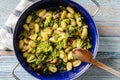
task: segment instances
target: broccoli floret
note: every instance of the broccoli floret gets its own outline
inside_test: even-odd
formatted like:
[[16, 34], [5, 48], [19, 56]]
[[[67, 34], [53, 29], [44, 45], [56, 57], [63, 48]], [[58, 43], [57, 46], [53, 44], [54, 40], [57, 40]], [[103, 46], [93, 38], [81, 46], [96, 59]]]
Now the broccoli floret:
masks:
[[68, 37], [68, 35], [63, 32], [56, 32], [53, 37], [50, 38], [50, 42], [51, 41], [55, 43], [57, 43], [63, 40], [63, 39], [67, 39]]
[[55, 45], [57, 49], [66, 48], [67, 43], [68, 35], [63, 32], [56, 32], [53, 37], [52, 36], [49, 40], [54, 43], [55, 43]]
[[50, 42], [48, 41], [42, 41], [44, 42], [40, 42], [37, 47], [36, 52], [36, 56], [40, 56], [39, 55], [41, 52], [46, 53], [52, 51], [53, 49]]
[[73, 48], [79, 48], [90, 49], [92, 46], [87, 40], [77, 39], [75, 40], [74, 40], [72, 44]]
[[64, 20], [69, 26], [70, 22], [70, 19], [64, 19]]
[[88, 49], [90, 49], [92, 46], [88, 41], [87, 48]]
[[67, 39], [63, 39], [63, 40], [56, 43], [56, 48], [59, 49], [63, 49], [61, 48], [65, 49], [67, 46]]
[[75, 35], [76, 31], [76, 27], [72, 26], [73, 25], [68, 25], [67, 29], [66, 27], [66, 32], [68, 33], [69, 37], [71, 37]]
[[51, 21], [52, 17], [52, 15], [48, 15], [50, 16], [46, 17], [46, 19], [44, 23], [44, 27], [48, 27]]
[[83, 42], [81, 39], [77, 39], [75, 40], [74, 40], [72, 44], [73, 48], [82, 48]]
[[36, 63], [37, 65], [42, 63], [42, 60], [44, 62], [47, 57], [44, 53], [41, 53], [38, 57], [36, 61]]
[[66, 31], [69, 36], [69, 37], [80, 36], [82, 31], [82, 27], [78, 26], [67, 25], [69, 26], [66, 28]]
[[55, 39], [58, 43], [59, 42], [63, 40], [68, 38], [67, 34], [63, 33], [61, 34], [57, 34], [55, 35]]
[[30, 63], [37, 61], [36, 60], [36, 58], [34, 54], [29, 54], [27, 58], [27, 62]]

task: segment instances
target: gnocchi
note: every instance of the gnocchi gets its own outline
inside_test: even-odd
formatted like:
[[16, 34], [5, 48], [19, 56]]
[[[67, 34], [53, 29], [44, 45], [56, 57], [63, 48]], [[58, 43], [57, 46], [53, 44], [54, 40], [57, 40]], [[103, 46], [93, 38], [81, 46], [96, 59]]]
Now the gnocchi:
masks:
[[29, 31], [30, 30], [27, 24], [24, 24], [23, 27], [26, 31]]
[[65, 9], [69, 10], [67, 11], [73, 14], [75, 13], [74, 9], [72, 7], [69, 6]]
[[48, 69], [52, 72], [54, 73], [57, 72], [57, 68], [54, 66], [49, 66]]
[[83, 39], [87, 38], [88, 31], [86, 26], [84, 26], [82, 31], [81, 38]]
[[23, 27], [23, 31], [21, 31], [18, 37], [18, 47], [22, 54], [22, 56], [30, 68], [40, 74], [42, 74], [38, 72], [40, 71], [44, 74], [49, 73], [47, 74], [55, 73], [59, 71], [64, 70], [69, 71], [76, 67], [77, 67], [82, 64], [82, 62], [74, 57], [72, 53], [72, 51], [74, 48], [78, 48], [89, 49], [92, 47], [89, 36], [88, 31], [89, 28], [85, 22], [80, 12], [76, 12], [71, 6], [69, 6], [65, 8], [59, 7], [59, 9], [55, 11], [51, 10], [43, 9], [37, 10], [39, 11], [34, 11], [27, 17], [25, 22], [22, 27]]
[[73, 67], [78, 67], [81, 63], [81, 61], [79, 60], [75, 60], [73, 63]]
[[64, 10], [62, 13], [61, 18], [62, 19], [66, 18], [67, 14], [67, 11]]
[[65, 30], [67, 26], [67, 25], [64, 20], [63, 22], [62, 20], [61, 25], [62, 29]]
[[38, 33], [39, 31], [39, 25], [37, 24], [34, 25], [35, 29], [35, 32]]
[[72, 63], [71, 62], [67, 62], [66, 69], [67, 67], [67, 71], [73, 70], [72, 69]]
[[41, 11], [38, 15], [39, 15], [39, 17], [45, 16], [43, 15], [47, 12], [46, 9], [44, 9], [42, 10]]
[[19, 43], [19, 48], [22, 49], [24, 45], [24, 41], [22, 40], [20, 40]]
[[29, 15], [26, 20], [26, 23], [30, 23], [32, 19], [32, 17], [33, 16]]

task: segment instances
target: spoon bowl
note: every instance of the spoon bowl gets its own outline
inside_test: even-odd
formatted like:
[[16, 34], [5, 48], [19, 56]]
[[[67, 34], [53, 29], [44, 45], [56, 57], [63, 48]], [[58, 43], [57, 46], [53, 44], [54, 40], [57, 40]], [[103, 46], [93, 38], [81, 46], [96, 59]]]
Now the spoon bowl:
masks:
[[72, 51], [73, 55], [74, 56], [78, 59], [84, 62], [88, 62], [89, 63], [92, 58], [92, 54], [87, 50], [77, 48]]

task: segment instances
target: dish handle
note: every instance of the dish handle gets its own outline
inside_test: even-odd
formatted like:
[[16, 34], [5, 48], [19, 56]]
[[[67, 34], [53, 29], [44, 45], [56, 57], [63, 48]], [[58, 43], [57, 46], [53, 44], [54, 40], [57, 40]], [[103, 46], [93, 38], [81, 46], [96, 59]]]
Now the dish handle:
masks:
[[92, 16], [93, 17], [99, 12], [100, 8], [100, 4], [95, 0], [91, 0], [97, 7], [97, 8], [94, 12]]
[[12, 76], [15, 78], [13, 79], [20, 80], [16, 75], [15, 72], [16, 68], [20, 65], [19, 64], [18, 62], [15, 67], [14, 67], [12, 71]]

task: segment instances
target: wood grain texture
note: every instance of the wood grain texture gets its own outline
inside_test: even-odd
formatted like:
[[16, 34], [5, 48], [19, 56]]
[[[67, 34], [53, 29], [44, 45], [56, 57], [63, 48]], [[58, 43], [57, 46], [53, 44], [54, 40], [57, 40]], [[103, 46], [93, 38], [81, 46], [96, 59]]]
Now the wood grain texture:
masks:
[[8, 51], [0, 50], [0, 55], [4, 54], [5, 55], [13, 55], [15, 53], [12, 51]]
[[[12, 12], [15, 8], [17, 4], [18, 4], [20, 0], [0, 0], [0, 27], [2, 27], [4, 23], [5, 23], [7, 19], [10, 14], [11, 12], [12, 14]], [[11, 18], [11, 20], [12, 20], [12, 19]]]
[[100, 40], [99, 44], [99, 48], [98, 51], [101, 52], [120, 52], [120, 47], [119, 49], [120, 45], [120, 37], [100, 37], [99, 42]]
[[114, 22], [96, 22], [100, 36], [104, 37], [108, 36], [106, 37], [112, 37], [112, 36], [116, 37], [120, 37], [120, 33], [119, 35], [120, 31], [120, 22], [116, 22], [112, 21]]
[[[96, 78], [101, 78], [98, 80], [118, 80], [120, 79], [115, 76], [105, 71], [100, 69], [95, 66], [92, 65], [83, 75], [76, 79], [77, 80], [96, 80]], [[17, 63], [18, 62], [15, 56], [0, 56], [0, 80], [4, 79], [5, 80], [13, 80], [11, 73], [11, 72], [13, 68]], [[120, 71], [120, 66], [119, 68], [120, 64], [120, 61], [119, 63], [120, 57], [119, 59], [111, 56], [120, 56], [120, 53], [112, 53], [114, 54], [110, 53], [112, 54], [102, 53], [98, 53], [97, 57], [95, 58], [98, 60], [111, 67], [119, 71]], [[16, 74], [19, 76], [21, 80], [29, 80], [29, 79], [33, 80], [37, 80], [37, 79], [31, 76], [20, 66], [16, 69]]]

